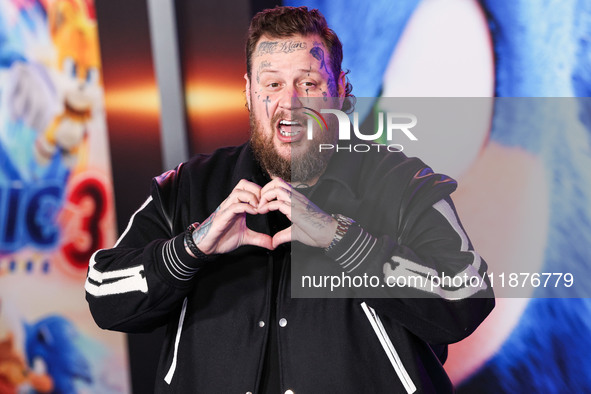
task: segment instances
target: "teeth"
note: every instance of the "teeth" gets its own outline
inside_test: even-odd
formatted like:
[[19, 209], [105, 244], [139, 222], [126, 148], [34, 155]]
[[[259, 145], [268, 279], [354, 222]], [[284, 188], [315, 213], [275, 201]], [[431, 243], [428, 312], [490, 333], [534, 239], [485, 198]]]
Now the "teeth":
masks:
[[[301, 126], [301, 123], [296, 120], [286, 120], [284, 119], [279, 122], [279, 126], [289, 126], [290, 128], [294, 126]], [[280, 127], [279, 128], [280, 134], [285, 137], [292, 137], [299, 134], [302, 130], [295, 130], [289, 131], [289, 132]]]
[[280, 133], [282, 136], [289, 137], [294, 136], [300, 133], [299, 129], [298, 131], [288, 132], [282, 129], [280, 129]]
[[294, 125], [299, 125], [299, 122], [295, 121], [280, 120], [282, 121], [278, 122], [283, 125], [293, 126]]

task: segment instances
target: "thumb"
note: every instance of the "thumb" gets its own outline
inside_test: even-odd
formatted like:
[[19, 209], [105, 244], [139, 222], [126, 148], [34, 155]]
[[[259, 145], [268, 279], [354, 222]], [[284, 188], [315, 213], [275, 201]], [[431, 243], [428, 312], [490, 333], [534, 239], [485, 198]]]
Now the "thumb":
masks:
[[257, 246], [272, 250], [274, 249], [272, 239], [268, 234], [259, 233], [247, 228], [242, 241], [243, 245], [250, 245]]
[[274, 249], [283, 243], [287, 243], [292, 241], [292, 226], [289, 227], [276, 233], [272, 239], [273, 250]]

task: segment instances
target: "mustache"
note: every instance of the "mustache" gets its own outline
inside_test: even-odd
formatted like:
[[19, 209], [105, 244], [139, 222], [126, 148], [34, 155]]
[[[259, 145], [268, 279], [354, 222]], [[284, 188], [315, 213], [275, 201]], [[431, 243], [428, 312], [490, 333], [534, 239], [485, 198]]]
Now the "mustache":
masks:
[[280, 120], [285, 119], [289, 119], [293, 121], [297, 121], [301, 126], [305, 126], [307, 123], [307, 117], [300, 113], [295, 111], [281, 111], [273, 115], [271, 119], [271, 126], [274, 128]]

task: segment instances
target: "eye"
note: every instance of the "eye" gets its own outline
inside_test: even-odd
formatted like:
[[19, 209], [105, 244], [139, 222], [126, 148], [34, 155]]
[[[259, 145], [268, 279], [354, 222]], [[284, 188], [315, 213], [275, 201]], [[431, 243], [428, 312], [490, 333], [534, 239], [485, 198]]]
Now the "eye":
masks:
[[89, 84], [94, 84], [98, 83], [98, 71], [96, 68], [92, 68], [88, 70], [87, 73], [86, 79]]
[[267, 83], [267, 87], [273, 89], [279, 88], [280, 86], [281, 85], [277, 82], [272, 82], [268, 84]]
[[316, 83], [308, 81], [304, 82], [303, 81], [303, 85], [307, 87], [317, 86], [316, 85]]
[[76, 64], [72, 58], [69, 57], [64, 59], [63, 64], [63, 70], [64, 74], [69, 76], [76, 77], [77, 75], [77, 69]]
[[50, 332], [47, 328], [48, 327], [41, 327], [37, 333], [37, 339], [40, 343], [45, 345], [49, 345], [53, 342], [52, 340], [52, 336]]
[[45, 344], [46, 342], [46, 338], [42, 331], [39, 331], [37, 334], [37, 339], [40, 343]]

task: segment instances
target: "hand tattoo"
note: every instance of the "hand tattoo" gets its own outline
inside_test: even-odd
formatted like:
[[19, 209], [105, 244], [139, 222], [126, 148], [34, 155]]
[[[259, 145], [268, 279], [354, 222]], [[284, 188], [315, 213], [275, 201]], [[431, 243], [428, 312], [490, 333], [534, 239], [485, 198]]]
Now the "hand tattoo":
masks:
[[214, 218], [220, 209], [219, 205], [214, 212], [195, 230], [194, 231], [192, 235], [195, 245], [198, 245], [201, 240], [207, 235], [209, 231]]
[[332, 222], [332, 217], [320, 211], [316, 205], [309, 200], [306, 206], [306, 218], [311, 220], [315, 227], [319, 229], [323, 229]]

